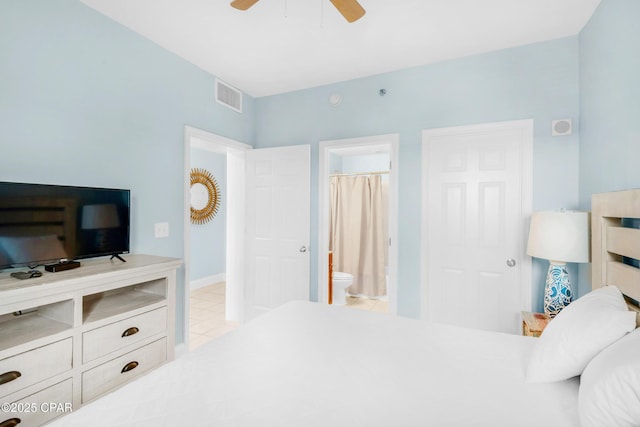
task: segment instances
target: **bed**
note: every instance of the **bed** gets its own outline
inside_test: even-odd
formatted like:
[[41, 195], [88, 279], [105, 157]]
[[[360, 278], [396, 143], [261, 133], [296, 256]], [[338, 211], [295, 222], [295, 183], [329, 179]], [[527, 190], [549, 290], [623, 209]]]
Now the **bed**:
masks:
[[[549, 325], [540, 339], [469, 329], [302, 301], [288, 303], [111, 393], [51, 423], [50, 427], [99, 426], [424, 426], [528, 427], [631, 426], [640, 424], [640, 378], [640, 330], [635, 330], [637, 317], [634, 303], [640, 291], [639, 270], [629, 258], [639, 259], [640, 238], [638, 230], [621, 227], [621, 218], [640, 217], [640, 190], [594, 195], [592, 216], [593, 292], [568, 305]], [[554, 363], [566, 356], [560, 350], [570, 353], [564, 373], [543, 365], [542, 377], [553, 371], [552, 378], [536, 378], [535, 364], [552, 356]], [[619, 289], [623, 289], [629, 300], [625, 302]]]

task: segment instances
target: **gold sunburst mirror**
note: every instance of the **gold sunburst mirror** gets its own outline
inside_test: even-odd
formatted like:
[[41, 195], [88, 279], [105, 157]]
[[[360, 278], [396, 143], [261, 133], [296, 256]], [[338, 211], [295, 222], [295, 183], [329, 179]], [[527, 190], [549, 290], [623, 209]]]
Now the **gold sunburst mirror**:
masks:
[[220, 189], [218, 184], [212, 174], [205, 169], [197, 168], [192, 168], [190, 174], [190, 212], [191, 222], [195, 224], [203, 224], [212, 220], [219, 208], [220, 202]]

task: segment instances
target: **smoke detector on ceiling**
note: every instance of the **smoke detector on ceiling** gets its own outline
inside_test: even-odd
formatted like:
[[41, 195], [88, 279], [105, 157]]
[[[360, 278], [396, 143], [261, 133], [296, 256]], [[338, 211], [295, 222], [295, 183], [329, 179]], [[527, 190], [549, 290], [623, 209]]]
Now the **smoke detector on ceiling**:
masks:
[[332, 106], [336, 106], [340, 104], [342, 100], [342, 96], [341, 95], [337, 93], [332, 93], [329, 98], [329, 102]]

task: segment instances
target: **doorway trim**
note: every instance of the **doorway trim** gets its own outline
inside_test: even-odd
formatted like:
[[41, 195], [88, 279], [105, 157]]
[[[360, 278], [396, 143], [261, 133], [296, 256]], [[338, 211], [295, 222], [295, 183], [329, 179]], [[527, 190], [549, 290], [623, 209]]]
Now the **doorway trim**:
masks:
[[[427, 140], [431, 137], [437, 136], [460, 135], [458, 134], [518, 129], [522, 132], [521, 143], [521, 189], [522, 236], [525, 243], [528, 232], [529, 219], [533, 209], [533, 142], [534, 138], [533, 119], [518, 120], [475, 124], [470, 125], [428, 129], [423, 129], [421, 142], [422, 150], [422, 195], [421, 240], [421, 317], [424, 321], [430, 319], [428, 295], [430, 290], [426, 268], [430, 249], [430, 243], [427, 231], [428, 219], [426, 212], [428, 212], [428, 175], [426, 167], [430, 153], [425, 149]], [[532, 258], [526, 254], [526, 243], [520, 249], [519, 257], [521, 261], [519, 299], [520, 310], [531, 311], [532, 297]]]
[[187, 352], [189, 348], [189, 320], [190, 306], [189, 302], [190, 284], [190, 245], [191, 241], [190, 236], [191, 223], [190, 218], [190, 190], [191, 148], [202, 149], [226, 155], [227, 164], [226, 217], [226, 285], [225, 314], [226, 320], [242, 322], [244, 318], [244, 264], [241, 259], [244, 251], [244, 239], [245, 213], [244, 209], [245, 195], [245, 151], [252, 149], [250, 145], [193, 127], [185, 125], [184, 130], [184, 214], [183, 219], [185, 284], [184, 291], [184, 342]]
[[333, 140], [319, 141], [319, 169], [318, 174], [319, 180], [318, 184], [319, 206], [318, 216], [319, 220], [318, 241], [318, 271], [317, 302], [328, 303], [328, 268], [327, 259], [329, 247], [329, 198], [330, 152], [334, 149], [341, 148], [362, 149], [363, 153], [372, 146], [388, 146], [391, 165], [389, 176], [389, 219], [388, 223], [389, 231], [389, 276], [387, 290], [389, 309], [389, 313], [395, 315], [397, 311], [397, 282], [398, 230], [398, 160], [399, 134], [387, 134], [381, 135]]

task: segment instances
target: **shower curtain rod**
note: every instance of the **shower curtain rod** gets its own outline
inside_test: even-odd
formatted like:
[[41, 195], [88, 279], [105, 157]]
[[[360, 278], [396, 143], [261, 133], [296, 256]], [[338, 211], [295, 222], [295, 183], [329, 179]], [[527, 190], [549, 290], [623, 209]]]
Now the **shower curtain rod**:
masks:
[[378, 171], [374, 172], [370, 172], [350, 173], [340, 173], [332, 174], [328, 175], [331, 177], [338, 176], [352, 176], [373, 175], [379, 175], [388, 174], [391, 172], [389, 171]]

